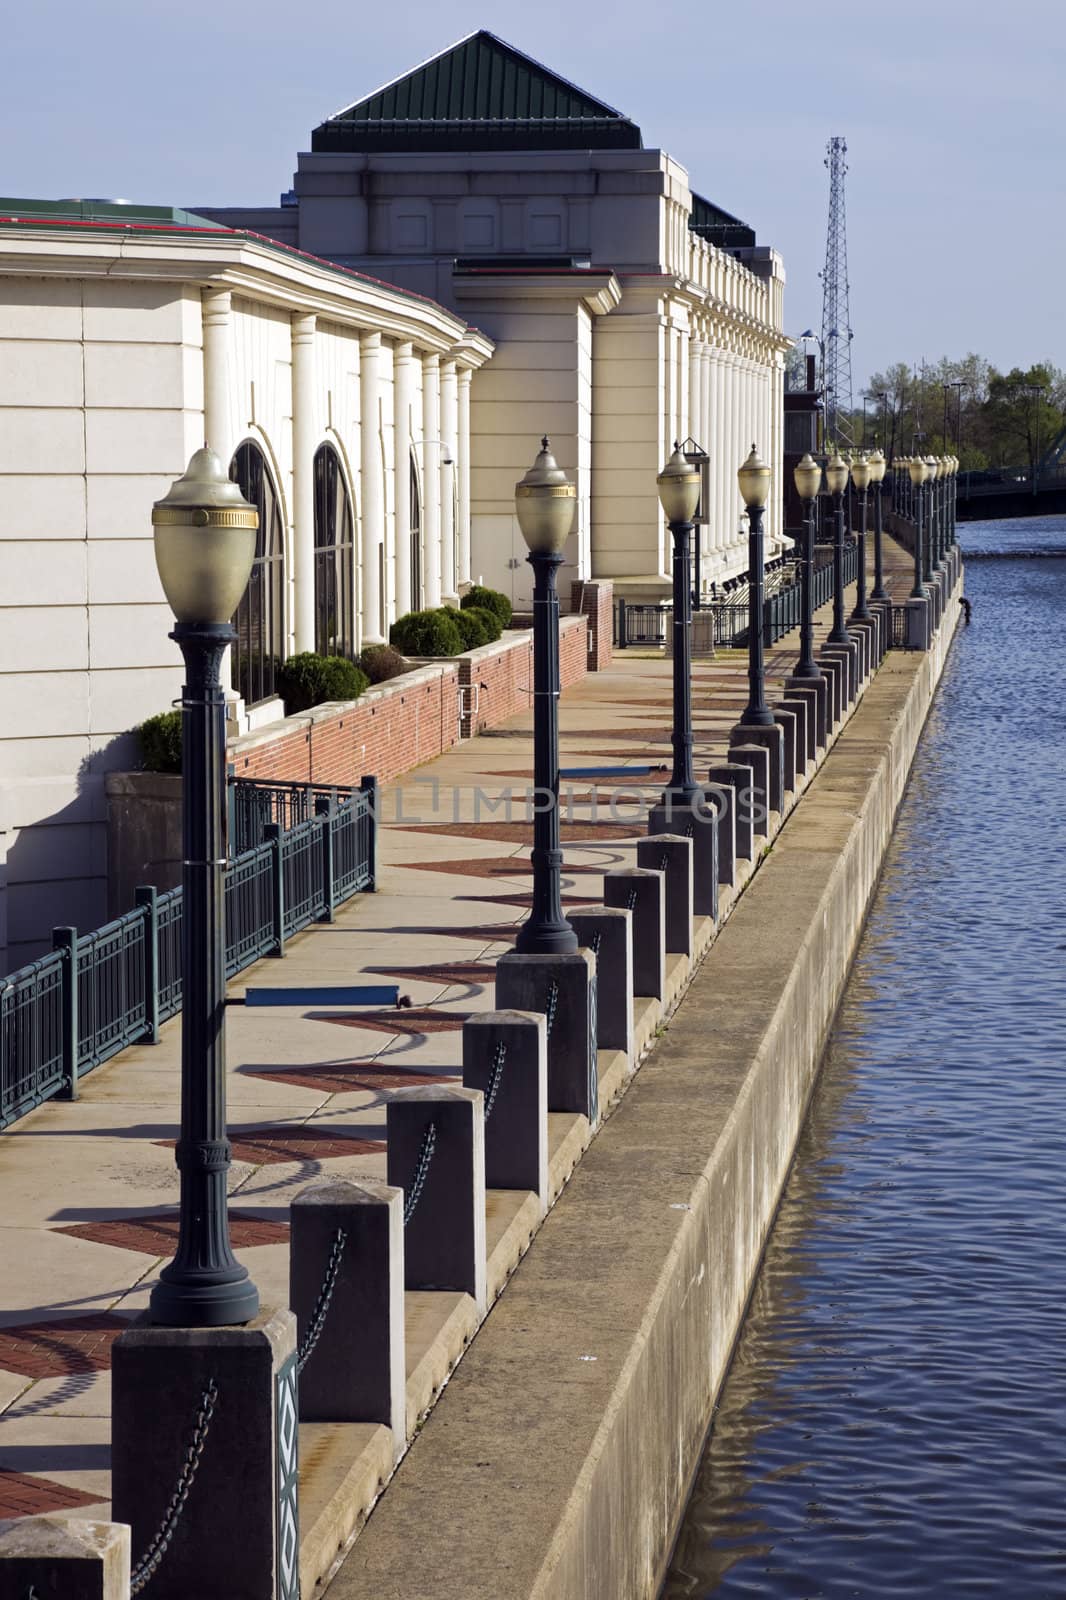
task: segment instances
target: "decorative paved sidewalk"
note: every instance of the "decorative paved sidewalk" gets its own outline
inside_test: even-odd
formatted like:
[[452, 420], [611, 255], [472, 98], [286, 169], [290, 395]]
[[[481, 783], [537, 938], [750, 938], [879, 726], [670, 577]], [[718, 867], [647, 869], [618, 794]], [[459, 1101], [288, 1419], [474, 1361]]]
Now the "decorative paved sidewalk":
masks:
[[[287, 1304], [288, 1206], [294, 1194], [316, 1177], [385, 1177], [384, 1106], [394, 1088], [458, 1078], [463, 1019], [493, 1006], [493, 963], [509, 946], [531, 900], [526, 789], [531, 782], [531, 718], [525, 714], [397, 781], [383, 792], [377, 893], [349, 901], [332, 925], [318, 924], [289, 942], [284, 962], [263, 961], [232, 984], [228, 1020], [228, 1105], [233, 1152], [231, 1218], [234, 1245], [268, 1304]], [[80, 1101], [45, 1105], [0, 1135], [0, 1282], [0, 1517], [59, 1510], [105, 1514], [109, 1493], [109, 1345], [130, 1319], [144, 1310], [159, 1268], [171, 1255], [176, 1231], [180, 1021], [165, 1026], [158, 1046], [134, 1046], [84, 1079]], [[630, 650], [568, 693], [561, 704], [562, 765], [624, 767], [619, 777], [564, 781], [565, 905], [599, 900], [605, 870], [634, 864], [636, 837], [644, 830], [632, 807], [642, 788], [649, 800], [661, 789], [670, 761], [671, 663]], [[745, 655], [724, 652], [693, 670], [697, 774], [721, 757], [747, 695]], [[245, 1007], [245, 988], [314, 986], [395, 981], [402, 997], [398, 1008]], [[791, 634], [767, 658], [770, 693], [794, 664], [798, 640]]]

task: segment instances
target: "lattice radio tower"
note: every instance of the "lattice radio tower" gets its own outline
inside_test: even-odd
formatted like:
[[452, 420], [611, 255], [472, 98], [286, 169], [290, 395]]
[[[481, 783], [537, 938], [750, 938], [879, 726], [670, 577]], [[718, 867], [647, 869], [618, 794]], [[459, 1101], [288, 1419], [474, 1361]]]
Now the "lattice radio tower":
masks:
[[846, 140], [838, 135], [829, 139], [824, 163], [830, 174], [830, 193], [825, 266], [822, 273], [823, 303], [821, 332], [822, 386], [824, 397], [825, 438], [827, 443], [850, 448], [854, 443], [852, 417], [851, 329], [850, 325], [845, 206]]

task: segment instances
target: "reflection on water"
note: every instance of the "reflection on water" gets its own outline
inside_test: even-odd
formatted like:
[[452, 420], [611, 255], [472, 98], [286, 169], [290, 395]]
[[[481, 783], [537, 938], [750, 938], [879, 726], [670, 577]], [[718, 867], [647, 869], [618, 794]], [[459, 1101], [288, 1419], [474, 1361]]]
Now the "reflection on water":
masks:
[[[960, 634], [923, 739], [897, 831], [723, 1394], [663, 1597], [1008, 1597], [1013, 1600], [1066, 1598], [1066, 951], [1066, 873], [1060, 805], [1066, 770], [1066, 721], [1057, 704], [1066, 646], [1066, 556], [976, 561], [966, 573], [975, 622]], [[963, 549], [1066, 548], [1066, 518], [964, 528]]]

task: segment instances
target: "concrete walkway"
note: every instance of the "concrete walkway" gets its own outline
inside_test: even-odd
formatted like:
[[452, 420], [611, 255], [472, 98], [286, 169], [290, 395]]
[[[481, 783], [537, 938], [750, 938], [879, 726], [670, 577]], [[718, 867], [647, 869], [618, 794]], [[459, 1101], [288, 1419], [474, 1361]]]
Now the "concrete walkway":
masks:
[[[530, 717], [523, 715], [396, 782], [384, 793], [377, 893], [350, 901], [331, 925], [316, 925], [289, 942], [283, 962], [262, 961], [232, 985], [228, 1022], [232, 1241], [268, 1304], [288, 1303], [288, 1203], [318, 1175], [384, 1178], [384, 1106], [392, 1088], [458, 1077], [463, 1019], [475, 1010], [492, 1009], [494, 960], [510, 946], [531, 898], [525, 789], [531, 781]], [[171, 1255], [176, 1233], [177, 1176], [172, 1153], [178, 1129], [180, 1022], [167, 1024], [156, 1047], [132, 1047], [84, 1079], [79, 1102], [46, 1104], [0, 1135], [0, 1190], [4, 1201], [0, 1244], [0, 1517], [66, 1509], [77, 1515], [105, 1515], [109, 1491], [109, 1350], [114, 1336], [144, 1309], [158, 1270]], [[566, 695], [561, 708], [563, 768], [588, 764], [625, 768], [621, 777], [575, 783], [564, 796], [565, 902], [598, 901], [604, 870], [633, 864], [640, 822], [625, 820], [632, 798], [642, 787], [649, 801], [661, 787], [670, 759], [671, 668], [668, 661], [627, 651]], [[724, 754], [729, 732], [746, 700], [746, 656], [727, 651], [693, 669], [697, 776]], [[394, 982], [410, 1003], [399, 1008], [245, 1007], [245, 988]], [[770, 692], [794, 664], [798, 641], [793, 634], [768, 656]], [[445, 1374], [426, 1374], [427, 1395]], [[818, 616], [820, 635], [828, 629], [828, 607]]]

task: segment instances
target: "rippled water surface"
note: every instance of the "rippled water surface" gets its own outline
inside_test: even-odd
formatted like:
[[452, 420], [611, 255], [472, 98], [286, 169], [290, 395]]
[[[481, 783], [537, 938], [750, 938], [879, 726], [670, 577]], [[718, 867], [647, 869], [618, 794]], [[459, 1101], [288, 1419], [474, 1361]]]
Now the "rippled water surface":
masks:
[[960, 631], [923, 739], [891, 851], [724, 1391], [663, 1597], [998, 1597], [1063, 1600], [1066, 1595], [1066, 880], [1062, 811], [1066, 774], [1066, 518], [965, 526], [960, 542], [975, 555], [1021, 548], [1045, 555], [971, 561], [966, 573], [974, 623]]

